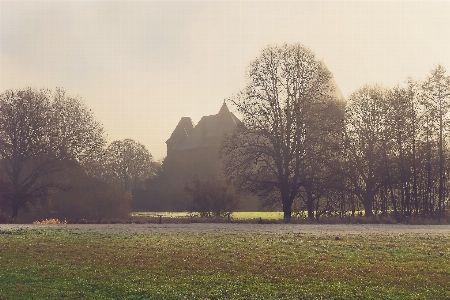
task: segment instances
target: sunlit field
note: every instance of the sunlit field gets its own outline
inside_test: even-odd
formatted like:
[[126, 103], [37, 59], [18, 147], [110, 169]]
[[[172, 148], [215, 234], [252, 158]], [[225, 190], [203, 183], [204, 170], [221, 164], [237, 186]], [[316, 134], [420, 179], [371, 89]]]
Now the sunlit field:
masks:
[[242, 224], [217, 232], [200, 230], [202, 225], [181, 225], [189, 231], [177, 230], [180, 226], [174, 224], [169, 231], [161, 231], [170, 225], [148, 227], [147, 232], [91, 232], [80, 230], [52, 229], [36, 226], [32, 228], [0, 230], [0, 299], [276, 299], [450, 299], [448, 284], [450, 273], [450, 233], [406, 233], [390, 232], [363, 234], [310, 233], [242, 232], [227, 229], [259, 225]]
[[[229, 217], [226, 215], [220, 218], [210, 217], [200, 217], [200, 213], [190, 212], [133, 212], [130, 219], [120, 221], [124, 223], [206, 223], [210, 222], [215, 223], [222, 223], [226, 222], [237, 223], [284, 223], [283, 212], [232, 212]], [[307, 212], [297, 212], [292, 214], [292, 218], [290, 222], [296, 224], [314, 223], [335, 224], [397, 224], [424, 225], [429, 225], [450, 224], [450, 218], [446, 217], [441, 219], [435, 218], [423, 218], [419, 217], [405, 218], [396, 218], [392, 212], [385, 215], [378, 214], [370, 218], [364, 217], [364, 212], [360, 211], [356, 211], [353, 216], [350, 211], [344, 217], [337, 214], [331, 215], [323, 215], [318, 219], [311, 220], [307, 218]]]
[[[233, 212], [231, 214], [231, 218], [237, 220], [246, 220], [259, 219], [261, 218], [265, 220], [278, 220], [283, 218], [283, 212]], [[197, 215], [197, 213], [181, 212], [134, 212], [131, 216], [154, 217], [162, 216], [164, 218], [184, 218]]]

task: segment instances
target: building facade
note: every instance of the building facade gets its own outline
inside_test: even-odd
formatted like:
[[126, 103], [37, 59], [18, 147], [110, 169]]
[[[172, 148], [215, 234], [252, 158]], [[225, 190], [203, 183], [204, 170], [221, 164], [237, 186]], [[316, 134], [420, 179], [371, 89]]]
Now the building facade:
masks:
[[165, 161], [165, 169], [171, 181], [177, 184], [182, 184], [186, 182], [191, 182], [194, 176], [205, 178], [214, 176], [218, 177], [222, 176], [222, 161], [220, 157], [220, 151], [225, 135], [233, 130], [242, 123], [228, 108], [225, 102], [222, 106], [217, 114], [203, 117], [195, 126], [190, 117], [182, 117], [169, 139], [166, 141], [167, 147], [167, 155]]

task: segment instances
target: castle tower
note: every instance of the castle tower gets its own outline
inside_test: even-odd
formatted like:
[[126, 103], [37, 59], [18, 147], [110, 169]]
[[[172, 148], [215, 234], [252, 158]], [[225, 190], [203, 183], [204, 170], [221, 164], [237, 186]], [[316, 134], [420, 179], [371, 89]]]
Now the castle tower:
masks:
[[233, 130], [242, 123], [228, 108], [225, 101], [216, 115], [203, 116], [194, 128], [192, 121], [189, 117], [183, 117], [179, 122], [169, 139], [166, 141], [167, 147], [167, 155], [166, 159], [168, 167], [168, 173], [172, 180], [180, 182], [191, 181], [194, 175], [202, 177], [217, 176], [222, 176], [222, 161], [220, 158], [220, 150], [224, 136]]

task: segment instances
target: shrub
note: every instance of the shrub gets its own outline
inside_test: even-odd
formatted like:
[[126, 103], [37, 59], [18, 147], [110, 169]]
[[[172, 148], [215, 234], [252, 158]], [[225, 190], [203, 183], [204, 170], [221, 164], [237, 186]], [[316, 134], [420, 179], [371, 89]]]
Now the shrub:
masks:
[[103, 219], [120, 218], [120, 219], [129, 217], [131, 210], [131, 194], [128, 192], [124, 192], [113, 188], [103, 181], [91, 177], [87, 177], [76, 183], [68, 192], [61, 192], [54, 196], [56, 200], [54, 210], [56, 210], [58, 218], [74, 220], [79, 220], [84, 219], [91, 222], [99, 222]]
[[239, 206], [240, 199], [230, 186], [221, 180], [216, 178], [208, 179], [203, 181], [196, 177], [193, 180], [193, 187], [186, 185], [185, 190], [193, 199], [193, 203], [191, 207], [191, 211], [199, 212], [202, 216], [207, 217], [212, 215], [216, 217], [219, 217], [232, 212]]

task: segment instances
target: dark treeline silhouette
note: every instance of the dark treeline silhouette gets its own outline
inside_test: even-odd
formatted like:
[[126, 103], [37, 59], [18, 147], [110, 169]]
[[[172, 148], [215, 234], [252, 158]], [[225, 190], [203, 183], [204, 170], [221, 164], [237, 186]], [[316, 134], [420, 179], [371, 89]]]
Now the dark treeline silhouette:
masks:
[[[131, 140], [115, 141], [105, 149], [106, 139], [102, 125], [96, 120], [92, 112], [84, 104], [81, 98], [68, 96], [62, 88], [55, 91], [27, 88], [19, 90], [8, 90], [0, 95], [0, 221], [30, 221], [43, 218], [53, 218], [77, 220], [99, 221], [103, 218], [128, 218], [131, 208], [131, 188], [136, 188], [138, 182], [152, 176], [152, 157], [143, 146]], [[20, 220], [19, 211], [23, 216]]]
[[141, 144], [131, 139], [115, 141], [107, 145], [104, 129], [84, 103], [80, 97], [71, 97], [61, 88], [53, 92], [45, 89], [40, 90], [26, 88], [18, 90], [7, 90], [0, 95], [0, 222], [27, 222], [49, 218], [66, 219], [70, 222], [97, 222], [107, 219], [129, 220], [130, 210], [186, 210], [188, 195], [181, 189], [173, 190], [169, 180], [165, 176], [160, 163], [155, 162], [149, 151]]
[[[224, 104], [217, 115], [204, 117], [195, 127], [190, 119], [183, 118], [167, 142], [169, 156], [162, 162], [155, 162], [149, 151], [140, 143], [130, 139], [115, 141], [107, 145], [103, 128], [79, 97], [69, 97], [62, 88], [55, 91], [27, 89], [5, 91], [0, 96], [0, 221], [8, 219], [18, 221], [19, 211], [33, 219], [51, 217], [97, 221], [107, 218], [128, 218], [131, 211], [174, 211], [201, 210], [206, 215], [219, 215], [244, 207], [253, 207], [254, 195], [261, 197], [263, 207], [283, 210], [285, 219], [289, 221], [293, 213], [304, 213], [310, 220], [329, 215], [392, 215], [399, 220], [412, 217], [447, 219], [450, 169], [448, 140], [450, 120], [450, 78], [442, 66], [436, 66], [425, 79], [418, 81], [407, 79], [405, 85], [386, 88], [375, 85], [362, 87], [344, 99], [330, 72], [311, 50], [299, 44], [267, 47], [249, 66], [247, 87], [228, 100], [241, 115], [241, 121]], [[253, 195], [247, 200], [243, 192]]]
[[244, 125], [228, 136], [223, 145], [222, 154], [225, 159], [225, 171], [229, 179], [241, 188], [264, 197], [266, 205], [276, 204], [281, 205], [286, 220], [290, 219], [292, 210], [305, 211], [311, 219], [327, 214], [354, 214], [363, 211], [366, 217], [376, 213], [392, 214], [397, 218], [413, 217], [442, 218], [446, 216], [449, 190], [449, 167], [447, 139], [449, 133], [450, 109], [450, 78], [442, 66], [435, 67], [424, 81], [407, 80], [406, 84], [389, 89], [378, 86], [365, 86], [352, 93], [345, 102], [330, 73], [322, 62], [316, 59], [312, 51], [301, 44], [265, 48], [259, 57], [249, 66], [247, 87], [229, 100], [241, 114]]

